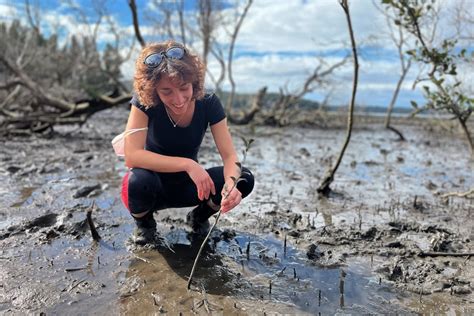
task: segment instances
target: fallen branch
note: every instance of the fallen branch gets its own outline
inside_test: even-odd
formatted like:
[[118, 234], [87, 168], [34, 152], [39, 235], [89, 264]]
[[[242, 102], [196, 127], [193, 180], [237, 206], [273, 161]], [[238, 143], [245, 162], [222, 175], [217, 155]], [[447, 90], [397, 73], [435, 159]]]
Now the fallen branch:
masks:
[[434, 257], [445, 256], [460, 257], [469, 256], [467, 257], [474, 256], [474, 252], [461, 253], [443, 252], [422, 252], [418, 254], [418, 256], [423, 257]]
[[[70, 292], [71, 291], [82, 283], [86, 281], [88, 279], [83, 279], [74, 284], [68, 289], [67, 288], [67, 292]], [[63, 291], [66, 290], [65, 288]]]
[[[15, 86], [15, 88], [5, 99], [0, 101], [0, 115], [6, 117], [0, 124], [0, 133], [4, 134], [9, 132], [12, 129], [18, 129], [29, 130], [32, 132], [41, 132], [56, 125], [63, 124], [82, 124], [91, 116], [95, 113], [118, 105], [124, 103], [132, 97], [131, 93], [121, 92], [116, 86], [113, 91], [108, 94], [95, 94], [89, 93], [90, 95], [87, 99], [75, 101], [69, 100], [67, 96], [57, 96], [49, 91], [51, 90], [42, 86], [23, 69], [17, 64], [0, 55], [0, 64], [16, 76], [15, 79], [7, 84], [0, 85], [0, 90]], [[22, 104], [22, 100], [17, 100], [21, 91], [26, 91], [22, 94], [30, 94], [29, 99], [34, 100], [26, 110], [22, 107], [14, 110], [8, 108], [8, 105], [14, 103]], [[40, 127], [35, 126], [40, 123]]]
[[468, 191], [464, 192], [449, 192], [445, 194], [441, 195], [441, 198], [446, 198], [451, 196], [462, 197], [470, 198], [469, 195], [474, 194], [474, 188], [473, 188]]
[[87, 215], [86, 216], [89, 227], [90, 228], [93, 240], [98, 241], [100, 241], [101, 238], [99, 234], [96, 229], [92, 219], [92, 210], [95, 209], [95, 202], [93, 202], [91, 206], [87, 211]]
[[131, 99], [132, 98], [132, 94], [124, 93], [126, 94], [123, 94], [113, 97], [105, 95], [100, 95], [98, 98], [105, 103], [109, 104], [110, 106], [114, 106], [125, 102]]
[[73, 272], [87, 269], [89, 267], [73, 267], [71, 268], [67, 268], [66, 267], [65, 272]]
[[148, 264], [155, 265], [153, 266], [159, 267], [158, 265], [151, 261], [145, 258], [141, 257], [137, 255], [134, 255], [135, 258], [144, 262]]
[[243, 125], [247, 124], [254, 119], [255, 115], [259, 112], [263, 106], [264, 100], [263, 100], [265, 96], [267, 89], [267, 87], [262, 87], [258, 92], [258, 93], [254, 99], [253, 98], [252, 104], [249, 110], [250, 111], [242, 111], [242, 113], [238, 116], [234, 114], [236, 113], [231, 113], [228, 117], [229, 122], [230, 122], [237, 125]]

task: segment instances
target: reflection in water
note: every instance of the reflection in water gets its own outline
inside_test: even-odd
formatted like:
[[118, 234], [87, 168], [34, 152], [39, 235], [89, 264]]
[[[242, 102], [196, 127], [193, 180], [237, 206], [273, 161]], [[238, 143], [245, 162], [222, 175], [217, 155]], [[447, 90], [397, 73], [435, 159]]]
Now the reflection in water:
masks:
[[[398, 309], [393, 306], [389, 309], [379, 303], [395, 297], [387, 288], [381, 287], [367, 277], [369, 270], [362, 274], [350, 264], [344, 271], [338, 268], [322, 268], [309, 264], [304, 255], [291, 247], [287, 247], [285, 256], [282, 243], [270, 236], [263, 237], [238, 234], [238, 237], [224, 240], [216, 232], [205, 247], [195, 273], [195, 282], [202, 293], [186, 290], [187, 280], [195, 257], [201, 244], [201, 240], [194, 240], [184, 231], [174, 230], [166, 238], [172, 245], [172, 251], [165, 247], [134, 252], [135, 258], [131, 263], [126, 276], [129, 287], [127, 293], [122, 294], [122, 311], [127, 314], [136, 312], [145, 313], [161, 310], [175, 313], [179, 312], [188, 313], [199, 306], [203, 306], [202, 300], [206, 299], [216, 309], [224, 313], [236, 311], [237, 302], [255, 311], [280, 311], [309, 313], [342, 311], [361, 312], [392, 312]], [[245, 250], [248, 240], [252, 240], [248, 258]], [[315, 299], [319, 293], [321, 299]], [[272, 286], [271, 292], [268, 285]]]
[[322, 214], [324, 221], [325, 226], [329, 226], [333, 224], [332, 219], [332, 214], [326, 212], [322, 212]]
[[[242, 296], [242, 291], [249, 288], [248, 282], [241, 279], [239, 274], [227, 268], [223, 261], [222, 253], [218, 254], [215, 239], [211, 238], [204, 247], [193, 278], [197, 288], [201, 292], [187, 291], [187, 281], [196, 255], [203, 240], [182, 230], [174, 230], [165, 237], [171, 245], [171, 250], [163, 246], [156, 249], [138, 250], [134, 252], [135, 259], [131, 261], [126, 277], [128, 283], [136, 283], [140, 284], [122, 295], [122, 312], [129, 314], [139, 314], [156, 312], [158, 307], [162, 310], [169, 312], [180, 312], [187, 313], [200, 308], [204, 310], [211, 307], [216, 310], [236, 309], [227, 301], [226, 297], [237, 297]], [[204, 295], [206, 300], [205, 304], [202, 302]], [[208, 299], [207, 295], [214, 296]]]
[[38, 187], [30, 187], [29, 186], [21, 188], [20, 193], [20, 200], [17, 202], [9, 206], [12, 207], [19, 207], [23, 205], [32, 195], [33, 193], [37, 188]]
[[94, 275], [93, 267], [98, 257], [99, 242], [93, 241], [88, 251], [87, 252], [87, 271], [89, 274]]
[[[205, 289], [207, 293], [211, 294], [226, 295], [234, 295], [240, 292], [237, 290], [243, 286], [237, 282], [239, 277], [229, 269], [225, 269], [222, 260], [222, 254], [216, 253], [216, 239], [211, 239], [205, 244], [193, 278], [200, 287]], [[157, 259], [165, 260], [169, 268], [173, 270], [175, 274], [187, 282], [195, 258], [204, 239], [198, 236], [182, 231], [177, 230], [172, 233], [181, 237], [179, 239], [180, 243], [172, 243], [172, 250], [165, 247], [159, 250], [158, 256], [162, 257]]]
[[425, 169], [417, 167], [418, 166], [402, 166], [404, 167], [400, 167], [400, 171], [403, 173], [408, 176], [415, 177], [419, 177], [423, 175], [426, 171]]
[[344, 306], [344, 286], [345, 278], [346, 274], [344, 270], [341, 269], [340, 272], [339, 285], [340, 301], [339, 305], [342, 309]]

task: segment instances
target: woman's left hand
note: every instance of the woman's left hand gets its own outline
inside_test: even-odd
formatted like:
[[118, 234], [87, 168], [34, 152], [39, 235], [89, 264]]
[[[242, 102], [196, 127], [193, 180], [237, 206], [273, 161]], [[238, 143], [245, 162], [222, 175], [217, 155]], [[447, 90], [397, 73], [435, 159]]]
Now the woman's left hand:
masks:
[[222, 191], [221, 212], [225, 213], [231, 210], [237, 206], [241, 201], [242, 199], [242, 195], [240, 191], [235, 186], [230, 192], [230, 193], [227, 192], [225, 186]]

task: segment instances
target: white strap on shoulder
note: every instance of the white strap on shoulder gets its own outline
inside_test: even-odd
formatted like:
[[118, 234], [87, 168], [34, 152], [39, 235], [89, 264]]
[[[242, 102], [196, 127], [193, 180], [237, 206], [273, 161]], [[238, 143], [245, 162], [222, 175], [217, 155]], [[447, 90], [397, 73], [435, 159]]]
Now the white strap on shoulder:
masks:
[[141, 128], [131, 129], [125, 131], [114, 137], [114, 138], [111, 142], [115, 152], [117, 156], [123, 157], [124, 155], [124, 149], [125, 137], [126, 137], [134, 133], [139, 131], [143, 131], [148, 129], [146, 126], [145, 128]]
[[136, 132], [146, 130], [149, 128], [147, 127], [143, 127], [145, 128], [139, 128], [126, 130], [124, 133], [124, 137], [128, 136]]

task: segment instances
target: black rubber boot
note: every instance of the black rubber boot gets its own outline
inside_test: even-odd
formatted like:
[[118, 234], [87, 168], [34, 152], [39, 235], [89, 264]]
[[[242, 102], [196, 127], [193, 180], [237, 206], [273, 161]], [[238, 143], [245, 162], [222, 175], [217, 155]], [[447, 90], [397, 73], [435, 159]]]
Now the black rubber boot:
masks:
[[153, 212], [149, 211], [146, 215], [140, 218], [134, 218], [136, 225], [135, 229], [132, 236], [133, 243], [140, 245], [144, 245], [149, 243], [153, 243], [155, 241], [156, 231], [156, 222], [153, 216]]
[[201, 235], [206, 235], [209, 231], [210, 228], [209, 217], [218, 212], [207, 205], [207, 202], [205, 202], [200, 204], [187, 214], [186, 219], [186, 223], [191, 226], [193, 233]]

